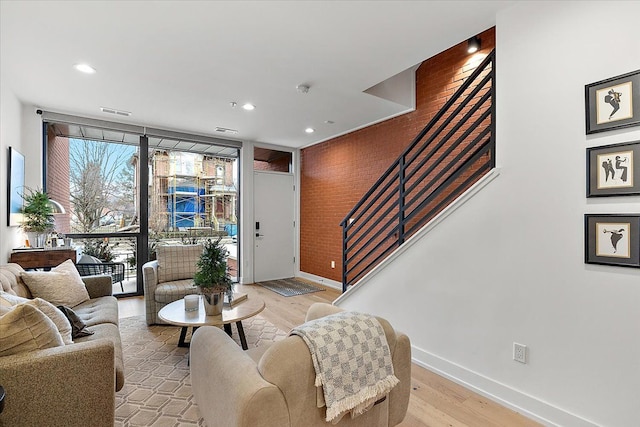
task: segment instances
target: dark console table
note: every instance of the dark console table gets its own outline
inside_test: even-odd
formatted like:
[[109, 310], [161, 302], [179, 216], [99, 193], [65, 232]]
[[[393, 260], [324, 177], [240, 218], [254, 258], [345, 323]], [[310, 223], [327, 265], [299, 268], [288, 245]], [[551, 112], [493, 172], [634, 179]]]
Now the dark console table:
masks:
[[36, 268], [49, 269], [57, 266], [68, 259], [71, 259], [75, 265], [76, 259], [76, 250], [72, 248], [59, 248], [55, 249], [38, 249], [16, 250], [13, 251], [10, 256], [10, 262], [19, 264], [23, 269], [34, 269]]

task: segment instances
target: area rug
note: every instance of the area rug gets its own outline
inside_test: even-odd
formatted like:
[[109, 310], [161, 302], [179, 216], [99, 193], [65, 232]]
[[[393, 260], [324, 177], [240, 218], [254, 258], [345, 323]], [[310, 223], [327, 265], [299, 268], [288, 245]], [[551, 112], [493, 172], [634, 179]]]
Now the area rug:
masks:
[[274, 280], [255, 283], [258, 285], [262, 286], [283, 296], [288, 297], [321, 291], [325, 290], [295, 278], [287, 278], [285, 279]]
[[[120, 319], [120, 323], [125, 367], [125, 385], [116, 395], [115, 427], [142, 426], [205, 426], [193, 397], [188, 362], [188, 348], [177, 347], [181, 327], [153, 325], [148, 327], [143, 316]], [[259, 315], [243, 321], [244, 330], [249, 348], [286, 338], [286, 334]], [[235, 324], [232, 328], [234, 340], [240, 345]]]

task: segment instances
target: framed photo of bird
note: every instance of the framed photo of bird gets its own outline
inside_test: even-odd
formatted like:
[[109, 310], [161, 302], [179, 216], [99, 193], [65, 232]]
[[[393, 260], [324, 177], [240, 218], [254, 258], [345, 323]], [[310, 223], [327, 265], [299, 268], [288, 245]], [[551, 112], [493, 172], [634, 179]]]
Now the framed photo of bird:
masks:
[[585, 263], [610, 265], [640, 268], [640, 215], [634, 214], [585, 214]]
[[589, 84], [585, 85], [586, 131], [589, 134], [640, 125], [640, 69], [626, 74]]
[[619, 144], [587, 148], [587, 197], [617, 196], [640, 195], [640, 141]]

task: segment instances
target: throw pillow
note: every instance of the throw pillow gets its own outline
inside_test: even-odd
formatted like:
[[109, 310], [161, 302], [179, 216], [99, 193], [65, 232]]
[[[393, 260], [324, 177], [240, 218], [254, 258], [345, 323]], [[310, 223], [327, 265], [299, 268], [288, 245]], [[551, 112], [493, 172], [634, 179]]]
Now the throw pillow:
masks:
[[5, 314], [19, 304], [28, 304], [33, 306], [41, 311], [54, 322], [62, 338], [65, 345], [73, 343], [72, 338], [72, 330], [70, 322], [67, 319], [54, 305], [40, 298], [30, 299], [25, 298], [2, 292], [4, 293], [0, 293], [0, 315]]
[[85, 285], [71, 260], [68, 260], [48, 272], [24, 272], [20, 275], [33, 296], [41, 298], [48, 301], [56, 306], [61, 305], [72, 307], [90, 299]]
[[203, 246], [199, 244], [195, 245], [165, 245], [157, 247], [158, 275], [158, 283], [186, 279], [190, 279], [194, 277], [197, 267], [197, 263], [203, 251]]
[[90, 335], [94, 335], [94, 332], [87, 329], [86, 325], [80, 318], [71, 308], [63, 306], [58, 306], [57, 308], [66, 318], [70, 324], [72, 329], [71, 335], [73, 339]]
[[64, 345], [62, 338], [55, 324], [46, 315], [36, 308], [28, 304], [19, 304], [4, 315], [0, 317], [0, 357], [19, 353], [60, 346]]
[[12, 307], [18, 304], [23, 303], [29, 301], [29, 299], [15, 295], [5, 292], [0, 292], [0, 306], [7, 307]]

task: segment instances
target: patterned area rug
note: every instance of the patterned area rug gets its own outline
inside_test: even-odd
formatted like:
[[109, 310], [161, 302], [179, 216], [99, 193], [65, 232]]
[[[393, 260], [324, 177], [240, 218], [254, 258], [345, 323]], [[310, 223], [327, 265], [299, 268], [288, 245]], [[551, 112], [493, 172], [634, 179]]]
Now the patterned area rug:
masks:
[[321, 291], [325, 290], [295, 278], [287, 278], [285, 279], [274, 280], [255, 283], [277, 293], [283, 296], [288, 297]]
[[[180, 327], [154, 325], [148, 327], [143, 316], [120, 319], [120, 327], [122, 339], [125, 367], [125, 384], [122, 390], [116, 393], [116, 427], [142, 426], [204, 426], [192, 394], [188, 362], [188, 349], [177, 347], [179, 337]], [[249, 348], [285, 338], [287, 334], [258, 315], [243, 322], [246, 337]], [[234, 340], [240, 345], [235, 323], [232, 327]]]

